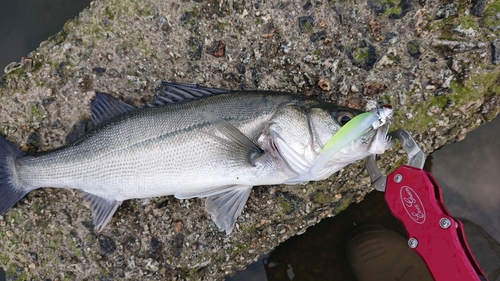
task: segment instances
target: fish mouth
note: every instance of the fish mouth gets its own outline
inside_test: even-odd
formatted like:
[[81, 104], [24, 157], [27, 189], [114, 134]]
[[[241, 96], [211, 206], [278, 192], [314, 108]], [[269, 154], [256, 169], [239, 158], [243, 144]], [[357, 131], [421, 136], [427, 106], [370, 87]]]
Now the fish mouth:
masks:
[[345, 148], [351, 146], [354, 141], [355, 144], [359, 140], [363, 140], [364, 136], [373, 135], [367, 149], [367, 154], [379, 154], [384, 152], [387, 146], [387, 134], [391, 117], [394, 109], [389, 105], [384, 105], [369, 112], [366, 112], [356, 116], [335, 133], [324, 146], [318, 155], [316, 159], [308, 171], [294, 178], [289, 179], [284, 182], [287, 184], [293, 184], [313, 180], [317, 180], [318, 176], [323, 174], [324, 169], [339, 152]]

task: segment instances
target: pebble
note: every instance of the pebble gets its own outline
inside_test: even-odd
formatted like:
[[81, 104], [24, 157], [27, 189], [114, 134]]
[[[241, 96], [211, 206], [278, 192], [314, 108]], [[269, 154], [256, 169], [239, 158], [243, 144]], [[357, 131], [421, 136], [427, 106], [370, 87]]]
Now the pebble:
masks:
[[309, 16], [304, 16], [298, 18], [299, 29], [301, 33], [305, 33], [311, 30], [314, 26], [314, 21], [313, 17]]
[[450, 87], [450, 84], [453, 78], [453, 76], [450, 76], [446, 78], [446, 79], [441, 86], [441, 87], [446, 89]]
[[407, 51], [410, 55], [411, 56], [418, 59], [419, 58], [421, 54], [420, 47], [419, 43], [415, 40], [414, 40], [407, 42]]
[[280, 44], [280, 47], [281, 51], [285, 53], [289, 53], [292, 48], [291, 49], [291, 45], [289, 41], [285, 41]]
[[447, 18], [451, 16], [453, 16], [457, 14], [457, 8], [455, 4], [453, 3], [451, 4], [450, 4], [443, 6], [436, 11], [435, 18], [438, 19], [442, 19]]
[[99, 76], [102, 76], [106, 71], [106, 69], [101, 67], [95, 67], [91, 70]]
[[248, 52], [246, 53], [241, 57], [240, 61], [245, 64], [248, 64], [250, 62], [251, 56], [252, 53]]
[[32, 147], [36, 150], [40, 150], [42, 145], [42, 141], [40, 136], [38, 134], [34, 133], [30, 133], [27, 138], [27, 144]]
[[378, 58], [375, 47], [364, 40], [351, 44], [347, 50], [347, 54], [353, 64], [354, 65], [364, 69], [368, 70], [372, 69], [374, 65]]
[[479, 17], [481, 17], [483, 16], [486, 4], [486, 1], [484, 0], [472, 0], [472, 6], [470, 10], [470, 13]]
[[207, 50], [207, 53], [212, 55], [215, 57], [223, 57], [225, 54], [225, 48], [226, 46], [223, 40], [219, 40], [215, 42], [214, 43], [211, 47], [210, 46]]
[[385, 37], [384, 41], [381, 44], [385, 46], [394, 44], [395, 43], [396, 43], [399, 36], [400, 35], [396, 32], [388, 32]]
[[324, 31], [319, 31], [321, 32], [317, 32], [310, 35], [310, 38], [311, 42], [315, 43], [316, 42], [320, 40], [322, 40], [326, 39], [326, 32]]
[[491, 42], [492, 50], [492, 63], [496, 65], [500, 64], [500, 39], [497, 38]]
[[319, 79], [319, 80], [317, 84], [323, 91], [329, 91], [330, 89], [330, 84], [328, 80], [324, 78], [323, 78]]
[[188, 47], [187, 54], [188, 58], [195, 60], [197, 60], [201, 59], [202, 51], [202, 44], [200, 40], [194, 37], [190, 37], [187, 43]]
[[426, 114], [429, 116], [432, 116], [439, 112], [439, 107], [435, 105], [431, 106], [430, 106]]
[[356, 85], [352, 85], [350, 90], [352, 91], [350, 92], [356, 93], [360, 92], [359, 91], [358, 87]]
[[453, 28], [453, 31], [464, 36], [471, 37], [475, 36], [476, 34], [476, 30], [475, 30], [471, 27], [465, 29], [461, 26], [463, 25], [458, 25], [457, 27]]
[[112, 239], [109, 237], [103, 235], [99, 235], [98, 240], [100, 248], [101, 255], [104, 256], [105, 256], [112, 253], [116, 250], [116, 246]]

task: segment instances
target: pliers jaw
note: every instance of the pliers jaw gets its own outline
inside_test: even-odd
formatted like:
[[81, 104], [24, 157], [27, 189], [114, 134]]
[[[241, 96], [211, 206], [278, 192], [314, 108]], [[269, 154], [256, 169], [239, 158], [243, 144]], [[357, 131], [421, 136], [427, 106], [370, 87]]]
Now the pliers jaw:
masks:
[[[407, 165], [421, 169], [423, 168], [426, 158], [424, 153], [418, 146], [414, 140], [411, 136], [407, 130], [398, 129], [388, 134], [389, 142], [392, 142], [392, 146], [394, 143], [394, 139], [399, 140], [404, 150], [408, 156], [408, 161]], [[365, 160], [367, 170], [371, 179], [373, 185], [376, 190], [384, 192], [386, 188], [386, 177], [381, 173], [380, 169], [376, 163], [376, 155], [369, 155]]]

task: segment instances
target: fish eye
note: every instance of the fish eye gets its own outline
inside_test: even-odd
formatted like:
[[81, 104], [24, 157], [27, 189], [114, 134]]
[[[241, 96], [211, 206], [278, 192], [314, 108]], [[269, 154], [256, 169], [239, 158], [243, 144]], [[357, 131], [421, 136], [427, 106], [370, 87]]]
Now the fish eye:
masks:
[[344, 125], [351, 120], [354, 116], [355, 115], [351, 112], [347, 111], [340, 111], [342, 112], [338, 112], [336, 117], [338, 122], [343, 126]]

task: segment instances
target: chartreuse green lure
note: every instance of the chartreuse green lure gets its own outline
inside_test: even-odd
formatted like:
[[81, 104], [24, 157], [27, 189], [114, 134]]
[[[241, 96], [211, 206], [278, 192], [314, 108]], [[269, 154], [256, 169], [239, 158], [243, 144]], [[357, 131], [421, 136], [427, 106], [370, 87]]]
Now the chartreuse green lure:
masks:
[[367, 132], [371, 129], [377, 129], [386, 124], [388, 118], [392, 113], [392, 107], [389, 105], [385, 105], [381, 107], [368, 112], [363, 113], [356, 116], [342, 127], [336, 134], [334, 134], [321, 150], [316, 160], [308, 172], [297, 177], [285, 181], [285, 184], [294, 184], [307, 181], [316, 180], [315, 177], [334, 155], [350, 143]]

